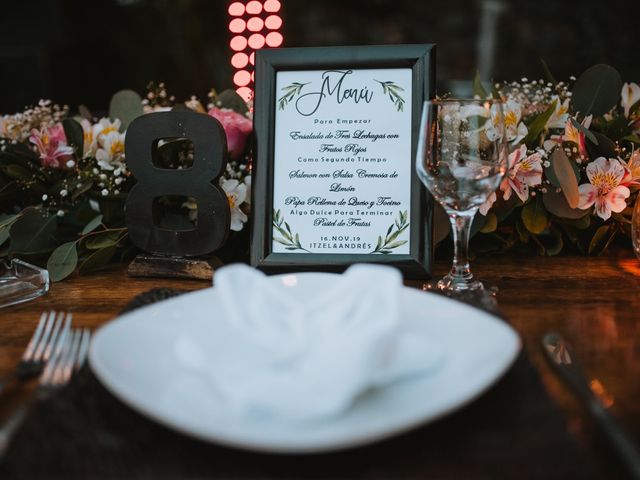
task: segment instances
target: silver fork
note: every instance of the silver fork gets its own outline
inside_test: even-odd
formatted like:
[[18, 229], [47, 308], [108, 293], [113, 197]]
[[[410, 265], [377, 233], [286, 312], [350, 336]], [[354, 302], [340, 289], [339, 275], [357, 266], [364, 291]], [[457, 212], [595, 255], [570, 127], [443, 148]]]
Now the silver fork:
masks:
[[46, 364], [51, 356], [53, 347], [61, 333], [70, 329], [72, 318], [70, 313], [50, 311], [42, 313], [38, 324], [26, 348], [20, 361], [14, 370], [8, 375], [0, 380], [0, 393], [2, 392], [6, 384], [16, 379], [22, 380], [35, 377], [42, 373]]
[[15, 432], [23, 422], [30, 407], [34, 401], [48, 398], [61, 387], [67, 384], [75, 372], [82, 366], [86, 359], [90, 341], [90, 331], [86, 328], [80, 329], [63, 330], [52, 348], [51, 358], [45, 367], [40, 378], [38, 386], [32, 397], [16, 408], [0, 428], [0, 458], [3, 457]]

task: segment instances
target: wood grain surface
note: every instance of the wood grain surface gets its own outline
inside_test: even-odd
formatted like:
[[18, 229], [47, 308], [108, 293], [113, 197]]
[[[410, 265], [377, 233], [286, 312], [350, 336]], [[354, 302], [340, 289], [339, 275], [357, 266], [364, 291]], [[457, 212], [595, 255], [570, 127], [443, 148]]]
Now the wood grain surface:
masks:
[[[522, 337], [531, 360], [541, 374], [545, 386], [553, 398], [565, 412], [569, 429], [583, 442], [599, 447], [599, 440], [592, 423], [579, 403], [550, 370], [542, 354], [540, 340], [545, 332], [559, 331], [573, 344], [577, 355], [595, 389], [605, 398], [612, 411], [636, 441], [640, 442], [640, 282], [640, 262], [627, 251], [602, 257], [484, 257], [473, 262], [474, 271], [483, 280], [499, 287], [498, 299], [501, 310]], [[48, 294], [34, 301], [0, 310], [0, 375], [4, 375], [14, 367], [29, 339], [42, 311], [52, 309], [73, 312], [75, 326], [94, 329], [113, 318], [135, 295], [155, 287], [168, 287], [189, 290], [209, 287], [209, 281], [132, 278], [127, 276], [125, 265], [87, 276], [75, 276], [60, 283], [53, 284]], [[436, 262], [434, 271], [438, 275], [446, 273], [447, 259]], [[5, 400], [0, 397], [0, 410]]]

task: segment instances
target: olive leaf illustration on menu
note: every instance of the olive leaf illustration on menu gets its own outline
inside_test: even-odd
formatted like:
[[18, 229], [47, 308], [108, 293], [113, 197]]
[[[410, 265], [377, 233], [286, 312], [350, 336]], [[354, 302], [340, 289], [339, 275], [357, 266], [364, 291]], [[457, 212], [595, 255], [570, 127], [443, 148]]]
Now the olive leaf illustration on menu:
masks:
[[278, 100], [279, 109], [283, 111], [287, 104], [300, 94], [304, 86], [310, 82], [304, 83], [294, 82], [289, 85], [280, 89], [285, 93]]
[[311, 254], [308, 250], [302, 247], [300, 241], [298, 233], [292, 233], [290, 226], [281, 215], [280, 210], [273, 210], [273, 219], [272, 223], [273, 227], [282, 237], [278, 237], [274, 235], [273, 240], [285, 246], [286, 250], [301, 250]]
[[376, 247], [371, 253], [387, 254], [392, 253], [392, 250], [407, 243], [407, 240], [396, 240], [409, 226], [408, 217], [408, 212], [405, 210], [404, 212], [400, 211], [394, 223], [389, 226], [385, 237], [379, 236]]
[[399, 94], [405, 90], [393, 81], [381, 81], [373, 79], [377, 82], [380, 83], [383, 89], [383, 94], [388, 95], [390, 99], [394, 104], [398, 112], [403, 111], [405, 102], [404, 98]]

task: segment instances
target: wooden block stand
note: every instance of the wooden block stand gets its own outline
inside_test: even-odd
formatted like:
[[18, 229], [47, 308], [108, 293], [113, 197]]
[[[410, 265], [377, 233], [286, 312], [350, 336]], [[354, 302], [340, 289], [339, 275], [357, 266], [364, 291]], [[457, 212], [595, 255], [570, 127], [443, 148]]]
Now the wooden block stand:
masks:
[[166, 256], [155, 255], [147, 253], [143, 253], [136, 256], [129, 266], [127, 272], [128, 276], [137, 277], [172, 278], [197, 279], [211, 281], [215, 270], [223, 266], [223, 262], [216, 256], [202, 257], [188, 257]]

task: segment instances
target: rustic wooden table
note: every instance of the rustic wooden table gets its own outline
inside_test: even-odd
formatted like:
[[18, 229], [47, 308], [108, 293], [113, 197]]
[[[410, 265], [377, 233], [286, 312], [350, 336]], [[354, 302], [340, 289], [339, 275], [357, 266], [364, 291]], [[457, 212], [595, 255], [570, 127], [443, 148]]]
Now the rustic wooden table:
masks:
[[[636, 441], [640, 442], [640, 287], [640, 263], [628, 251], [603, 257], [491, 257], [478, 259], [472, 264], [478, 277], [499, 287], [498, 301], [501, 309], [514, 327], [522, 336], [531, 360], [541, 374], [545, 386], [553, 398], [565, 412], [569, 429], [584, 443], [598, 445], [594, 426], [580, 404], [550, 370], [542, 354], [540, 340], [544, 333], [553, 330], [562, 333], [573, 345], [594, 389], [604, 396], [612, 411]], [[48, 294], [34, 301], [0, 310], [0, 375], [4, 375], [14, 367], [30, 337], [41, 311], [52, 309], [73, 312], [75, 326], [94, 329], [113, 318], [135, 295], [155, 287], [168, 287], [192, 290], [207, 287], [210, 283], [201, 281], [128, 278], [123, 267], [115, 268], [88, 276], [75, 276], [61, 283], [53, 284]], [[447, 270], [447, 259], [436, 264], [435, 272], [438, 276]]]

